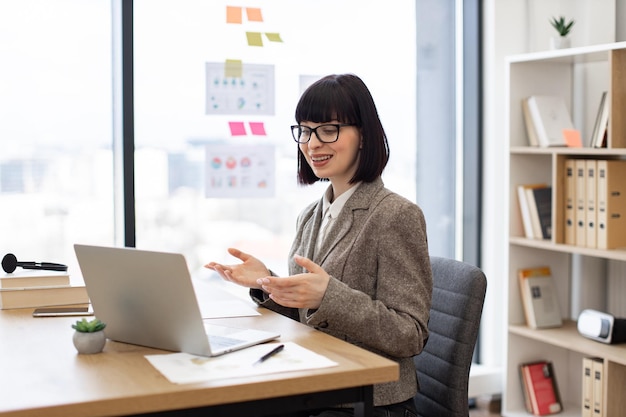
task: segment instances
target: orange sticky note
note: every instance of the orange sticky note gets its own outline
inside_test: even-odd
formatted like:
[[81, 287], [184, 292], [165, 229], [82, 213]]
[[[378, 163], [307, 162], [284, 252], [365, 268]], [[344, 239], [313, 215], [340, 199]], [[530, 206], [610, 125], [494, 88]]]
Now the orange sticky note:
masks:
[[266, 134], [263, 122], [249, 122], [250, 129], [252, 134], [254, 135], [258, 135], [265, 136]]
[[232, 24], [241, 24], [242, 22], [242, 7], [232, 6], [227, 6], [226, 9], [226, 19], [227, 23]]
[[260, 8], [246, 8], [246, 12], [248, 21], [253, 21], [262, 22], [263, 20], [261, 10]]
[[262, 37], [260, 32], [246, 32], [247, 41], [249, 46], [261, 46], [262, 48], [263, 44]]
[[232, 121], [234, 122], [229, 122], [229, 126], [231, 133], [232, 136], [238, 136], [247, 135], [245, 127], [244, 122], [236, 122]]
[[582, 147], [582, 141], [581, 136], [579, 131], [575, 129], [564, 129], [562, 130], [566, 145], [569, 147]]

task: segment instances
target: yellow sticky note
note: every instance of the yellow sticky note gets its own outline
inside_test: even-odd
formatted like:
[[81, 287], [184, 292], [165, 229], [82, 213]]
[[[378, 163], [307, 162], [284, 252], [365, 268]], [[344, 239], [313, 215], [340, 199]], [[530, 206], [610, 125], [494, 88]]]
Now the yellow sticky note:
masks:
[[227, 6], [226, 9], [226, 19], [227, 23], [232, 24], [241, 24], [242, 22], [242, 7], [232, 6]]
[[564, 129], [562, 130], [566, 145], [569, 147], [582, 147], [582, 141], [581, 136], [579, 131], [575, 129]]
[[259, 8], [246, 8], [246, 12], [248, 21], [252, 21], [261, 22], [263, 21], [261, 9]]
[[281, 38], [279, 33], [265, 33], [265, 34], [269, 41], [274, 42], [283, 42]]
[[262, 37], [260, 32], [246, 32], [247, 41], [249, 46], [263, 46], [263, 44]]
[[241, 60], [227, 59], [224, 66], [224, 76], [226, 77], [241, 78], [243, 71], [243, 65]]

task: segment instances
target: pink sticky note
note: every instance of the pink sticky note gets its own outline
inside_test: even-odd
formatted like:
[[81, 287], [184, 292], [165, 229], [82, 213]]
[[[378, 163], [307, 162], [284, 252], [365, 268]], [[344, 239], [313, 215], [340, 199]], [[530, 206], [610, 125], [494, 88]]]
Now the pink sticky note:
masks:
[[581, 136], [579, 131], [575, 129], [562, 129], [565, 140], [567, 146], [570, 147], [582, 147], [582, 141]]
[[258, 135], [265, 136], [266, 134], [263, 122], [249, 122], [250, 129], [252, 134], [254, 135]]
[[247, 135], [245, 127], [244, 122], [229, 122], [229, 126], [231, 133], [232, 136], [238, 136]]

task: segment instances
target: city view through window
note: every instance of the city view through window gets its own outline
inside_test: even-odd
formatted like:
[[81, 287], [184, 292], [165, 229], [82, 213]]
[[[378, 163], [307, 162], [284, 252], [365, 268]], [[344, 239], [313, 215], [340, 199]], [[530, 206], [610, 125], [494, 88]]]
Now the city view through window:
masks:
[[[238, 3], [242, 17], [240, 23], [227, 2], [135, 0], [135, 171], [137, 247], [184, 253], [192, 272], [201, 271], [205, 262], [229, 260], [225, 249], [234, 245], [259, 257], [278, 273], [286, 273], [286, 258], [300, 210], [323, 194], [327, 182], [301, 188], [296, 181], [297, 147], [289, 131], [299, 94], [310, 82], [329, 73], [355, 72], [370, 86], [390, 142], [391, 159], [383, 178], [388, 187], [415, 202], [415, 13], [412, 1], [400, 1], [391, 8], [375, 1], [334, 2], [327, 0], [305, 3], [288, 1]], [[75, 265], [72, 243], [113, 245], [123, 241], [115, 232], [114, 197], [121, 198], [121, 190], [115, 188], [113, 148], [112, 15], [110, 1], [61, 0], [57, 1], [27, 0], [0, 5], [0, 36], [13, 42], [0, 44], [7, 65], [1, 66], [0, 125], [0, 202], [2, 206], [0, 250], [15, 253], [18, 259], [59, 262]], [[264, 89], [259, 97], [252, 88], [244, 102], [229, 103], [214, 83], [216, 76], [222, 81], [245, 80]], [[269, 111], [240, 111], [257, 97]], [[231, 166], [236, 175], [216, 175], [217, 170]], [[217, 110], [216, 99], [227, 109]]]

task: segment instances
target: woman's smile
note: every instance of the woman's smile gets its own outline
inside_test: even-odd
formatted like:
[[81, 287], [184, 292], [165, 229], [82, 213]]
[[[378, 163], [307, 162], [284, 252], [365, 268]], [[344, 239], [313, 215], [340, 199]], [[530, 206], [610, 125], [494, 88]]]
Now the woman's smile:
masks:
[[312, 162], [313, 162], [314, 166], [319, 166], [324, 165], [324, 163], [332, 158], [332, 155], [313, 155], [309, 157]]

